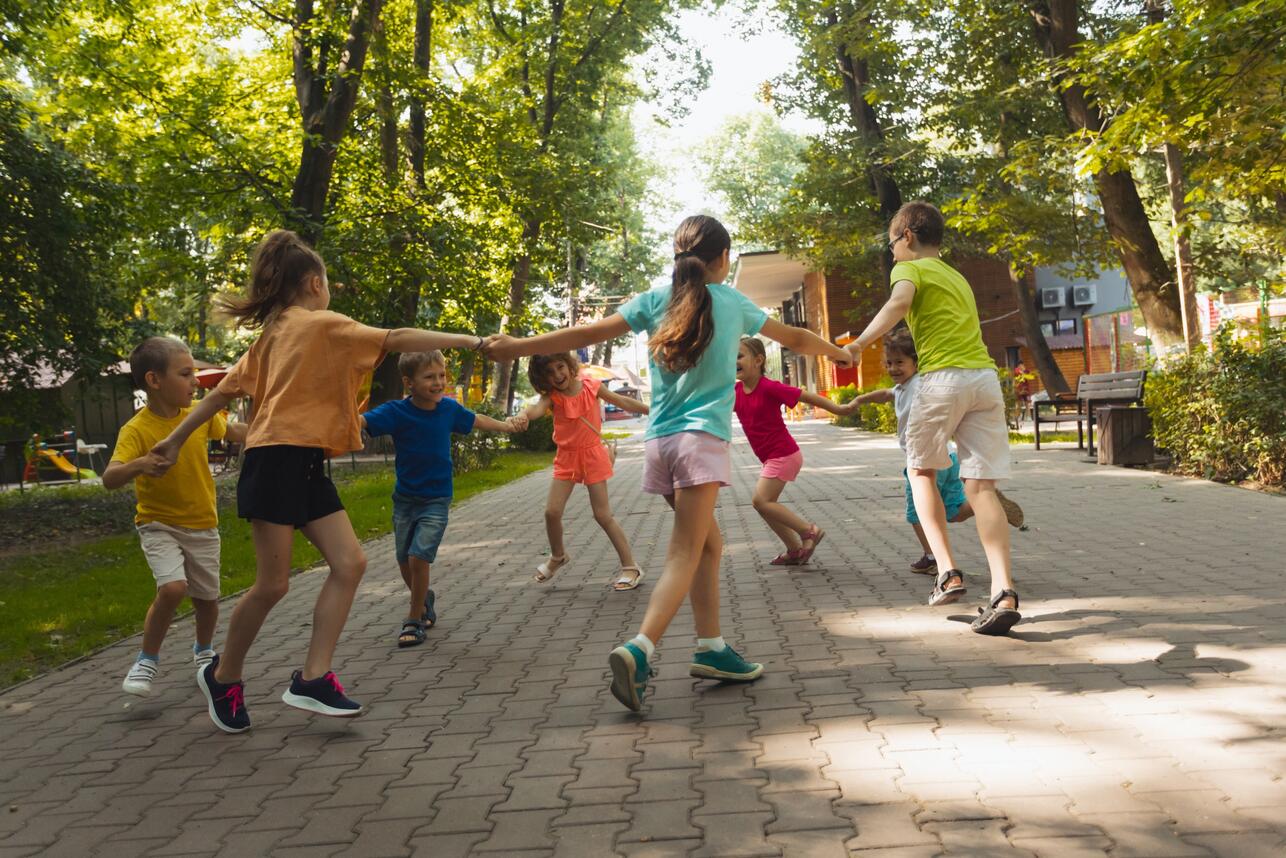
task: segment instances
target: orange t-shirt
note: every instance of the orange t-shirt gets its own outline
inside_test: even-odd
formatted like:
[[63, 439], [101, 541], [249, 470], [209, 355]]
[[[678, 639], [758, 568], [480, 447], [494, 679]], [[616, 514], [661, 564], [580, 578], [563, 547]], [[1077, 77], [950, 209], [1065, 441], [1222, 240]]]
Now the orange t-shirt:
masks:
[[254, 399], [254, 412], [245, 444], [245, 449], [273, 445], [290, 445], [322, 448], [334, 455], [362, 448], [356, 396], [365, 377], [383, 358], [387, 330], [365, 326], [341, 314], [293, 306], [282, 310], [216, 388], [221, 393], [232, 397], [249, 396]]

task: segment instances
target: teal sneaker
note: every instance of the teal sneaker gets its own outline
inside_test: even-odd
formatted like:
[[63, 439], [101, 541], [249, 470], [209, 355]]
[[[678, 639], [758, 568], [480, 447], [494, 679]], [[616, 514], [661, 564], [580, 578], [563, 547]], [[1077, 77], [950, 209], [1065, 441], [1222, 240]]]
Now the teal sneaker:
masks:
[[632, 711], [640, 711], [648, 680], [656, 674], [655, 668], [650, 667], [646, 653], [634, 643], [628, 642], [613, 650], [609, 656], [609, 666], [612, 673], [611, 692], [615, 698]]
[[708, 651], [698, 651], [694, 653], [690, 669], [690, 675], [697, 678], [744, 682], [754, 681], [763, 673], [763, 664], [746, 662], [731, 646], [726, 646], [721, 652]]

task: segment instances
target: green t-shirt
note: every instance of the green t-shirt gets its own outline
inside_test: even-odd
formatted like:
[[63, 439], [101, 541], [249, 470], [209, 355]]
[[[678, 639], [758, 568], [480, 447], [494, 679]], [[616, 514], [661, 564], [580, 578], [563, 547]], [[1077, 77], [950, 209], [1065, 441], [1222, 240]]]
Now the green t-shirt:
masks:
[[905, 280], [912, 282], [917, 289], [906, 319], [918, 352], [918, 371], [924, 373], [945, 368], [996, 368], [983, 341], [974, 294], [966, 279], [957, 271], [937, 257], [897, 262], [892, 270], [890, 278], [892, 284]]

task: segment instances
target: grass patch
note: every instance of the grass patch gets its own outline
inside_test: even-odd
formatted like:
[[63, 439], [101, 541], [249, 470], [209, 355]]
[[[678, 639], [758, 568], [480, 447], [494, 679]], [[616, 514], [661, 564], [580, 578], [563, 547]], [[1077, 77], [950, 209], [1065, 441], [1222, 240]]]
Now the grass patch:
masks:
[[[1058, 431], [1054, 432], [1041, 432], [1041, 439], [1042, 444], [1054, 442], [1077, 442], [1077, 433], [1068, 431]], [[1034, 433], [1010, 431], [1009, 436], [1010, 443], [1035, 443]]]
[[615, 432], [610, 431], [601, 433], [601, 437], [605, 440], [619, 440], [633, 437], [635, 433], [631, 432]]
[[[156, 586], [133, 533], [101, 537], [47, 550], [13, 553], [0, 560], [0, 687], [7, 686], [139, 631]], [[395, 476], [390, 465], [351, 472], [337, 465], [333, 476], [359, 539], [366, 540], [391, 531], [391, 494]], [[255, 567], [250, 524], [236, 517], [234, 504], [220, 505], [220, 531], [222, 539], [222, 592], [226, 595], [244, 589], [254, 581]], [[457, 476], [454, 497], [459, 502], [550, 465], [551, 453], [503, 452], [491, 467]], [[320, 554], [298, 533], [291, 561], [297, 570], [319, 562]], [[167, 640], [166, 647], [169, 662], [191, 641]], [[222, 638], [227, 616], [221, 617], [218, 638]]]

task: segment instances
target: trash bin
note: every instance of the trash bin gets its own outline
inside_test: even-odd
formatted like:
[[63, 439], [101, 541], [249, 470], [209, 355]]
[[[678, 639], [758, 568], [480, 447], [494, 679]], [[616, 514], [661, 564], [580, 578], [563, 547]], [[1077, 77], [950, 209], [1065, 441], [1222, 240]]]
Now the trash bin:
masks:
[[1130, 466], [1151, 464], [1155, 456], [1155, 447], [1151, 433], [1152, 427], [1149, 411], [1143, 406], [1105, 406], [1096, 409], [1100, 433], [1098, 453], [1098, 464], [1103, 465]]

